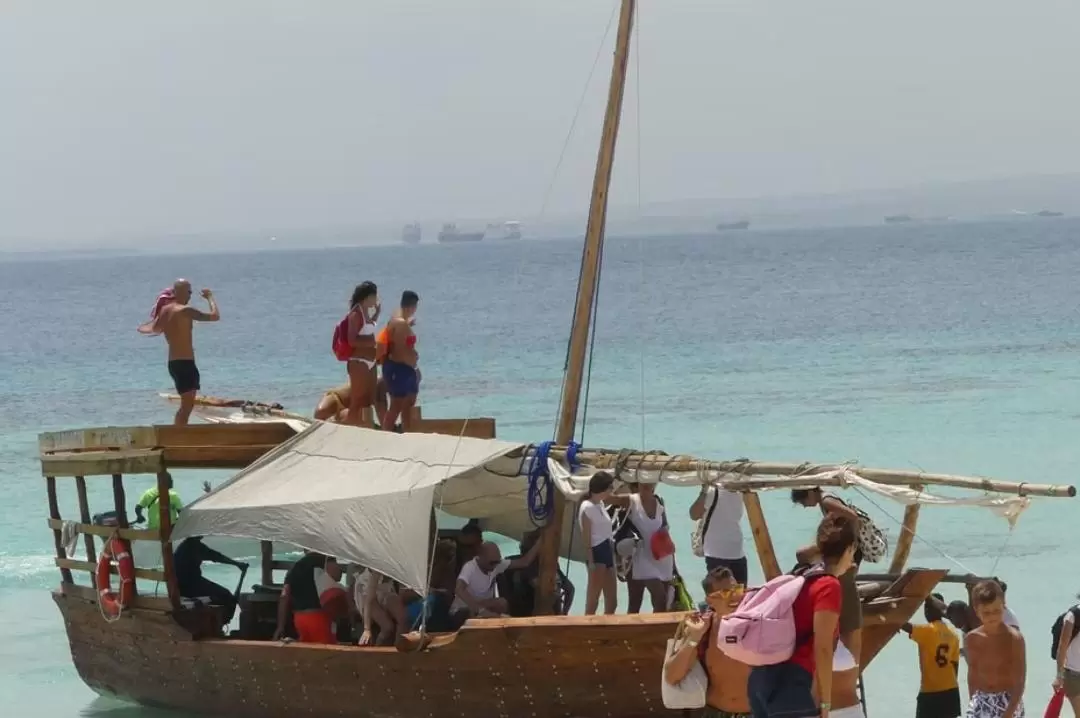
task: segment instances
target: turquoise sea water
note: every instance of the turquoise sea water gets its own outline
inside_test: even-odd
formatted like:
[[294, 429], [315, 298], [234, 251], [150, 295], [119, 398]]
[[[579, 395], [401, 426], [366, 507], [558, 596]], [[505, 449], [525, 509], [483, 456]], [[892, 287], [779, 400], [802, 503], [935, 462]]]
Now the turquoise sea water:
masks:
[[[1080, 394], [1076, 276], [1080, 276], [1080, 221], [1049, 221], [727, 234], [722, 236], [608, 240], [585, 439], [589, 445], [659, 448], [716, 457], [825, 462], [857, 459], [863, 464], [994, 476], [1030, 482], [1075, 482], [1080, 450], [1075, 438]], [[539, 242], [0, 263], [0, 475], [6, 506], [0, 514], [0, 693], [13, 716], [151, 716], [159, 713], [98, 698], [81, 683], [70, 663], [63, 626], [48, 593], [57, 583], [44, 487], [35, 461], [37, 432], [94, 425], [169, 422], [173, 411], [155, 395], [169, 387], [162, 341], [135, 333], [158, 290], [178, 275], [214, 289], [222, 308], [222, 323], [197, 327], [197, 351], [206, 393], [283, 402], [290, 409], [309, 413], [321, 392], [343, 377], [328, 347], [353, 285], [366, 278], [377, 281], [388, 308], [406, 287], [422, 295], [417, 327], [424, 380], [421, 402], [426, 416], [494, 415], [502, 437], [537, 442], [551, 437], [580, 256], [580, 241]], [[1010, 535], [1005, 522], [979, 509], [926, 507], [911, 563], [996, 573], [1009, 582], [1009, 603], [1024, 626], [1029, 648], [1028, 712], [1041, 711], [1050, 692], [1049, 626], [1079, 588], [1078, 500], [1037, 500]], [[868, 711], [873, 716], [913, 715], [919, 677], [913, 644], [898, 637], [867, 673]], [[807, 540], [817, 514], [791, 506], [783, 494], [767, 494], [764, 499], [777, 550], [786, 557]], [[849, 496], [895, 536], [902, 507]], [[689, 521], [677, 534], [682, 572], [696, 581], [703, 569], [689, 554]], [[194, 499], [204, 474], [177, 474], [182, 496]], [[110, 507], [110, 486], [91, 480], [91, 506]], [[675, 516], [691, 502], [694, 493], [667, 488]], [[63, 514], [75, 516], [74, 488], [61, 482]], [[129, 498], [150, 482], [144, 479], [129, 481]]]

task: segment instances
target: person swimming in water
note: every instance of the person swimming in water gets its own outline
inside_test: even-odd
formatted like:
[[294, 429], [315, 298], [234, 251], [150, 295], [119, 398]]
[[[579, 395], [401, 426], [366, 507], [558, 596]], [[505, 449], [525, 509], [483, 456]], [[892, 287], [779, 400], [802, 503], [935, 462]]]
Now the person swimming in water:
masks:
[[418, 308], [419, 296], [415, 291], [405, 290], [402, 295], [400, 306], [386, 327], [386, 355], [384, 359], [382, 372], [390, 399], [390, 404], [381, 423], [383, 430], [394, 431], [398, 419], [402, 424], [402, 431], [407, 432], [412, 428], [412, 409], [415, 405], [419, 386], [418, 356], [415, 346], [417, 338], [413, 328], [413, 319]]
[[352, 352], [347, 364], [349, 382], [348, 423], [358, 425], [371, 424], [370, 411], [375, 399], [377, 376], [375, 367], [376, 353], [375, 338], [377, 322], [380, 310], [377, 288], [373, 282], [366, 281], [356, 286], [352, 295], [347, 327], [347, 336]]

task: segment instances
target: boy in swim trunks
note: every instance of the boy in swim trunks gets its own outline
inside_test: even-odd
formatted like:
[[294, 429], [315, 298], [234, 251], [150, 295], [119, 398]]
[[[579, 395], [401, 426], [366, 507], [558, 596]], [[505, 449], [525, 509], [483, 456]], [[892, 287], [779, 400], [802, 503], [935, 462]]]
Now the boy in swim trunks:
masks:
[[969, 704], [966, 718], [1024, 718], [1024, 709], [1022, 699], [1026, 681], [1026, 662], [1025, 643], [1021, 633], [1004, 623], [1005, 609], [1003, 590], [995, 580], [979, 582], [971, 591], [972, 606], [982, 625], [966, 634], [964, 640], [968, 669]]

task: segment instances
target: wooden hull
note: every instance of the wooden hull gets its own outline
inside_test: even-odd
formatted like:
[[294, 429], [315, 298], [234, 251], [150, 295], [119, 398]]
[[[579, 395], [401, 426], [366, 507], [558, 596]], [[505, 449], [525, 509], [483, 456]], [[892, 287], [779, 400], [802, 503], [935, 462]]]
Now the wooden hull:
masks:
[[[58, 592], [53, 596], [65, 620], [74, 663], [81, 678], [94, 690], [144, 704], [205, 714], [249, 718], [360, 716], [365, 718], [491, 716], [544, 716], [638, 718], [680, 715], [663, 707], [659, 689], [664, 649], [682, 614], [526, 618], [471, 622], [445, 644], [422, 652], [401, 652], [395, 649], [305, 645], [217, 639], [196, 640], [167, 613], [133, 610], [114, 623], [105, 623], [94, 601]], [[898, 632], [946, 571], [910, 571], [894, 590], [865, 603], [864, 666]]]

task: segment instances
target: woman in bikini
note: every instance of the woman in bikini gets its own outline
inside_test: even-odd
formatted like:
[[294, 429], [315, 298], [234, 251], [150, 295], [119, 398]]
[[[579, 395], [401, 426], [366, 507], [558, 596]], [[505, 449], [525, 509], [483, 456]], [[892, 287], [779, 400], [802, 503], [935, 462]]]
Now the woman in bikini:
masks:
[[376, 326], [380, 309], [377, 287], [373, 282], [367, 281], [357, 285], [352, 295], [348, 320], [348, 341], [353, 350], [347, 364], [350, 389], [348, 411], [348, 423], [356, 425], [372, 424], [370, 410], [374, 402], [377, 378], [375, 367], [376, 349], [375, 342]]

